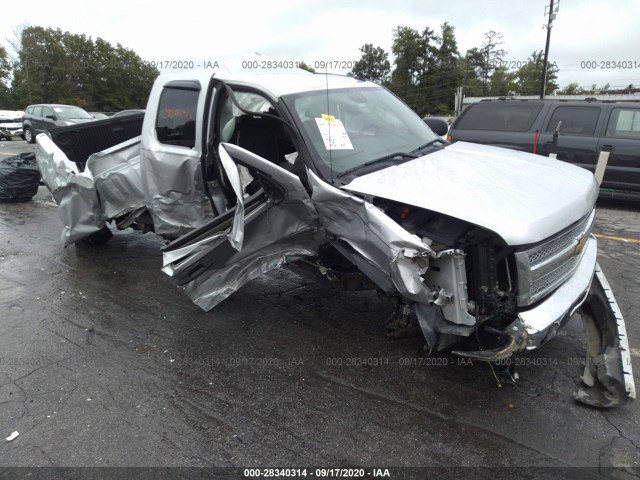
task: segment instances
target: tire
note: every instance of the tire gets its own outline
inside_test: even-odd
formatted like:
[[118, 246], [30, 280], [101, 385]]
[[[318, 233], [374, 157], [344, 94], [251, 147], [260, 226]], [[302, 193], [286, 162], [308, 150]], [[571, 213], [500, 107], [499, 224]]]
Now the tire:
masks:
[[31, 144], [35, 143], [35, 137], [30, 127], [25, 127], [24, 130], [24, 138], [27, 142]]
[[108, 226], [105, 225], [98, 231], [74, 243], [77, 247], [86, 245], [99, 246], [104, 245], [113, 237], [113, 233], [111, 231]]

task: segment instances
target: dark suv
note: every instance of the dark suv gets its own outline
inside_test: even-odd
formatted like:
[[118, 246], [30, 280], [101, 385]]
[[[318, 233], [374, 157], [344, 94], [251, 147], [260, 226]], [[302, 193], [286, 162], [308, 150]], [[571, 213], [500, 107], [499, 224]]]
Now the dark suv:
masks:
[[44, 132], [53, 127], [66, 126], [96, 120], [91, 115], [80, 107], [67, 105], [55, 104], [39, 104], [29, 106], [25, 111], [22, 121], [25, 140], [30, 143], [34, 143], [36, 135]]
[[448, 139], [452, 141], [464, 141], [508, 148], [547, 156], [551, 153], [556, 153], [558, 159], [569, 162], [594, 171], [600, 151], [609, 151], [610, 155], [600, 192], [601, 197], [640, 199], [640, 103], [588, 100], [579, 101], [553, 100], [509, 100], [487, 100], [469, 105], [451, 126]]

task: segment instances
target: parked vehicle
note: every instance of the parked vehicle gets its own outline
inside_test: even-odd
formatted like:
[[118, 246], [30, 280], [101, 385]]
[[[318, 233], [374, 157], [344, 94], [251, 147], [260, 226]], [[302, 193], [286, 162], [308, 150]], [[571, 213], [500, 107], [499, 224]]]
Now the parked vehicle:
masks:
[[97, 120], [101, 120], [110, 118], [109, 115], [106, 114], [101, 112], [88, 112], [93, 118]]
[[509, 100], [483, 101], [469, 105], [451, 126], [448, 139], [452, 141], [465, 141], [508, 148], [547, 156], [551, 153], [556, 153], [558, 159], [569, 162], [594, 172], [600, 151], [611, 152], [600, 191], [600, 196], [620, 198], [640, 199], [640, 104], [594, 100], [580, 101], [550, 100]]
[[429, 116], [423, 118], [423, 120], [435, 134], [444, 138], [445, 138], [448, 132], [449, 125], [444, 119], [437, 117], [427, 117]]
[[35, 136], [57, 126], [66, 126], [96, 120], [87, 112], [79, 107], [67, 105], [55, 104], [40, 104], [28, 106], [25, 112], [22, 121], [25, 140], [29, 143], [35, 143]]
[[131, 109], [127, 110], [123, 110], [116, 113], [111, 116], [114, 117], [118, 117], [132, 115], [143, 113], [146, 111], [143, 109]]
[[11, 140], [15, 138], [20, 138], [24, 139], [22, 125], [22, 117], [24, 112], [18, 111], [0, 110], [0, 139]]
[[[176, 239], [163, 248], [163, 271], [174, 279], [200, 308], [210, 310], [250, 280], [276, 267], [307, 268], [336, 288], [351, 290], [374, 288], [390, 296], [397, 304], [387, 328], [390, 335], [400, 335], [414, 326], [423, 332], [429, 351], [447, 350], [466, 358], [494, 362], [543, 345], [579, 310], [586, 324], [590, 345], [578, 401], [608, 407], [636, 397], [623, 318], [596, 260], [597, 240], [591, 235], [599, 186], [591, 173], [567, 163], [536, 155], [462, 142], [451, 145], [436, 135], [411, 109], [383, 87], [357, 78], [307, 73], [213, 75], [207, 70], [161, 75], [153, 86], [140, 131], [129, 131], [129, 139], [105, 149], [105, 135], [91, 133], [83, 140], [82, 131], [94, 132], [96, 124], [57, 129], [37, 137], [37, 157], [44, 180], [58, 203], [65, 245], [85, 239], [107, 240], [108, 222]], [[93, 155], [71, 161], [57, 145], [62, 138], [95, 146]], [[104, 126], [124, 119], [102, 120]]]

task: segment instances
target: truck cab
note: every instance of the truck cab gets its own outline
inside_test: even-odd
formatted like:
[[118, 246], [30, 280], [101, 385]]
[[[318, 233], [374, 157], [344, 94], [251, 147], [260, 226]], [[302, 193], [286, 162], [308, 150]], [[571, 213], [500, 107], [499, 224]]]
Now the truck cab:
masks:
[[[491, 363], [545, 344], [579, 310], [593, 337], [582, 388], [575, 394], [578, 400], [602, 407], [622, 403], [635, 395], [624, 322], [596, 260], [597, 241], [591, 234], [598, 186], [592, 174], [570, 164], [532, 154], [461, 142], [452, 145], [440, 138], [403, 102], [379, 85], [356, 78], [308, 73], [216, 74], [206, 70], [159, 76], [152, 89], [139, 135], [88, 156], [83, 172], [53, 141], [67, 130], [37, 136], [37, 157], [43, 177], [59, 204], [65, 245], [93, 236], [110, 223], [121, 229], [132, 227], [154, 232], [173, 241], [164, 247], [162, 268], [203, 310], [210, 310], [253, 278], [279, 267], [310, 269], [333, 287], [345, 290], [376, 289], [397, 305], [386, 329], [393, 336], [414, 325], [423, 335], [429, 351], [451, 350], [457, 355]], [[110, 128], [111, 120], [104, 120], [86, 128]]]

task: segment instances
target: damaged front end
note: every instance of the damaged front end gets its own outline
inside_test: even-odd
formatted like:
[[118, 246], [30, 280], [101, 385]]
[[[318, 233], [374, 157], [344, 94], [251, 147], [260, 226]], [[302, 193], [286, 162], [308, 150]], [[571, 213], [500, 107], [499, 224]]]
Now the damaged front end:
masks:
[[[589, 337], [584, 385], [576, 395], [578, 401], [606, 408], [636, 397], [623, 319], [596, 261], [597, 241], [590, 233], [594, 217], [593, 211], [551, 238], [523, 247], [511, 247], [495, 233], [456, 218], [378, 198], [355, 195], [324, 182], [311, 171], [307, 171], [310, 195], [296, 176], [234, 145], [222, 144], [218, 153], [237, 198], [236, 206], [208, 224], [164, 248], [164, 271], [182, 285], [193, 301], [207, 311], [256, 276], [286, 264], [315, 269], [332, 287], [348, 290], [373, 287], [397, 301], [390, 336], [401, 336], [406, 329], [423, 334], [429, 351], [452, 351], [455, 355], [486, 362], [497, 362], [518, 353], [537, 348], [552, 338], [577, 311], [583, 316]], [[263, 187], [252, 196], [244, 195], [239, 168], [247, 168]]]
[[635, 391], [629, 346], [624, 319], [609, 284], [598, 264], [596, 267], [594, 277], [586, 300], [579, 310], [584, 323], [587, 336], [587, 359], [583, 376], [581, 377], [583, 384], [575, 395], [576, 400], [589, 405], [600, 407], [610, 407], [623, 403], [628, 399], [635, 399]]

